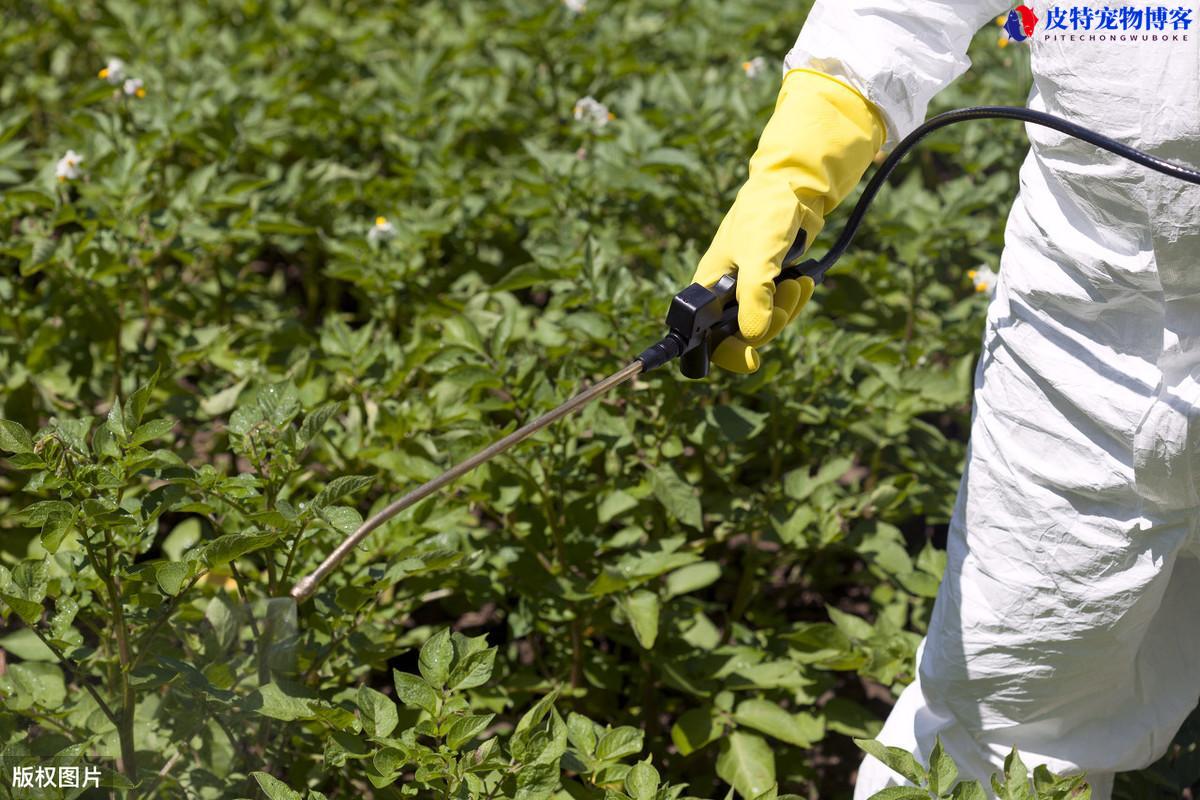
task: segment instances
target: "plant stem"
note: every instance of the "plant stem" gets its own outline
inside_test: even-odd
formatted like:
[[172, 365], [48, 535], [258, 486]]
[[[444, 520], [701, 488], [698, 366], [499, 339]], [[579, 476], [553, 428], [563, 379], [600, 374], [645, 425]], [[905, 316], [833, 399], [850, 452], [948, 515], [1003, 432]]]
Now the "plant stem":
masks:
[[159, 771], [147, 791], [147, 797], [150, 797], [157, 793], [158, 789], [164, 778], [182, 757], [181, 753], [177, 750], [168, 760]]
[[286, 586], [300, 544], [303, 538], [307, 526], [306, 522], [300, 529], [293, 540], [283, 569], [280, 578], [280, 585]]
[[86, 682], [67, 659], [63, 651], [54, 644], [33, 624], [28, 627], [58, 659], [62, 664], [70, 670], [74, 678], [93, 698], [101, 710], [113, 725], [119, 727], [118, 719], [116, 715], [91, 684]]
[[136, 752], [134, 741], [134, 714], [136, 703], [136, 693], [129, 679], [130, 666], [132, 659], [129, 643], [129, 633], [123, 610], [123, 600], [118, 583], [112, 573], [114, 544], [110, 530], [105, 529], [104, 533], [108, 558], [108, 568], [102, 576], [107, 590], [114, 631], [118, 646], [118, 656], [120, 667], [118, 671], [121, 707], [118, 725], [118, 731], [121, 753], [121, 770], [134, 785], [127, 796], [131, 800], [137, 800], [137, 775]]
[[[235, 561], [229, 561], [229, 567], [237, 588], [238, 594], [244, 608], [249, 612], [250, 602], [244, 586], [244, 580], [236, 566]], [[247, 613], [247, 618], [253, 635], [256, 641], [260, 638], [260, 633], [256, 622], [252, 613]]]
[[572, 689], [577, 689], [582, 684], [583, 674], [583, 651], [581, 621], [576, 610], [576, 617], [572, 620], [570, 628], [572, 651], [572, 663], [570, 679]]

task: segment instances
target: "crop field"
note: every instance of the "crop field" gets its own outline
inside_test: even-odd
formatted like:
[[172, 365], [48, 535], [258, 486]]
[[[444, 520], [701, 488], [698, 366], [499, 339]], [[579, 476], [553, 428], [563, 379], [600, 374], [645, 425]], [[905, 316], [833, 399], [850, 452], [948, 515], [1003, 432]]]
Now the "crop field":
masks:
[[[996, 268], [1025, 141], [1020, 125], [987, 123], [945, 131], [920, 150], [881, 197], [856, 243], [797, 324], [768, 349], [760, 373], [687, 382], [672, 369], [651, 373], [418, 505], [375, 533], [297, 609], [287, 592], [370, 513], [626, 362], [661, 335], [667, 302], [686, 282], [734, 195], [778, 89], [780, 66], [812, 3], [751, 0], [440, 0], [436, 2], [9, 0], [0, 29], [0, 750], [0, 764], [97, 764], [112, 796], [142, 798], [486, 798], [493, 799], [848, 798], [861, 750], [907, 682], [944, 565], [944, 535], [965, 452], [973, 374], [987, 301], [968, 272]], [[1030, 83], [1027, 53], [987, 29], [975, 40], [973, 70], [936, 100], [934, 109], [1023, 102]], [[1121, 778], [1124, 798], [1175, 797], [1200, 774], [1194, 736], [1185, 731], [1171, 756], [1150, 771]], [[78, 789], [9, 789], [1, 797], [75, 798]], [[813, 251], [820, 254], [842, 224], [843, 208]]]

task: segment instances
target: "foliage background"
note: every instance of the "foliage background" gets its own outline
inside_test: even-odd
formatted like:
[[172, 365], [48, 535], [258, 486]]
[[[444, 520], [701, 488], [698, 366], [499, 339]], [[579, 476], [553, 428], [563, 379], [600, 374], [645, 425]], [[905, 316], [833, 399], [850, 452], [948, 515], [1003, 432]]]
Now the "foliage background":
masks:
[[[0, 31], [0, 576], [6, 619], [0, 720], [7, 756], [99, 751], [113, 756], [141, 796], [743, 796], [778, 790], [844, 798], [859, 755], [849, 736], [871, 736], [906, 681], [943, 564], [941, 546], [962, 459], [984, 303], [965, 271], [996, 262], [1024, 143], [1019, 127], [984, 123], [941, 133], [884, 193], [851, 253], [757, 376], [688, 383], [665, 370], [483, 469], [375, 534], [300, 612], [296, 635], [265, 600], [285, 592], [365, 514], [608, 371], [658, 337], [667, 300], [688, 276], [744, 175], [745, 162], [769, 113], [779, 66], [811, 4], [762, 0], [591, 0], [581, 14], [552, 1], [292, 2], [289, 0], [7, 2]], [[419, 724], [418, 647], [444, 628], [484, 637], [495, 650], [489, 682], [443, 692]], [[976, 103], [1021, 103], [1030, 82], [1025, 52], [997, 47], [995, 29], [980, 32], [974, 69], [936, 100], [936, 110]], [[1173, 796], [1196, 775], [1190, 739], [1160, 768], [1130, 779], [1129, 797]], [[95, 75], [110, 56], [145, 82], [146, 98], [125, 97]], [[576, 99], [594, 95], [616, 118], [604, 126], [574, 120]], [[59, 183], [54, 163], [70, 148], [84, 156], [82, 177]], [[457, 666], [484, 641], [438, 638]], [[456, 749], [448, 746], [448, 725], [487, 717]], [[395, 226], [391, 240], [367, 241], [379, 214]], [[761, 54], [766, 72], [752, 79], [741, 63]]]

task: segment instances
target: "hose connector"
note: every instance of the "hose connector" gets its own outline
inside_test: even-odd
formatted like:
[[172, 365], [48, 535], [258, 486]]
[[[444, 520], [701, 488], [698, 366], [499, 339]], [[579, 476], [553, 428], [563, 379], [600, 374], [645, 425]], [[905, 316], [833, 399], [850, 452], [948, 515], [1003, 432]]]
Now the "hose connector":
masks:
[[643, 366], [642, 372], [644, 373], [663, 365], [677, 358], [682, 354], [685, 343], [680, 335], [672, 330], [661, 340], [643, 351], [636, 360], [641, 362]]

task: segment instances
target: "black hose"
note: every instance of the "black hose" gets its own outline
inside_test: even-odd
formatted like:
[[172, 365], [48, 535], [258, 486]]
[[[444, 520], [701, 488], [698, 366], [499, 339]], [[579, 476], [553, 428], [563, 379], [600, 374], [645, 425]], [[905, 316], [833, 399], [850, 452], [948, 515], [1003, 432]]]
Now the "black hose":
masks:
[[[983, 119], [1011, 119], [1050, 128], [1088, 143], [1154, 171], [1200, 186], [1200, 171], [1164, 160], [1051, 114], [1020, 107], [983, 106], [955, 110], [931, 118], [902, 140], [870, 179], [837, 240], [822, 259], [796, 263], [804, 254], [806, 235], [802, 229], [783, 260], [785, 266], [774, 282], [806, 276], [818, 283], [822, 282], [825, 274], [847, 251], [872, 203], [900, 162], [923, 139], [939, 129], [957, 123]], [[698, 378], [707, 374], [707, 355], [722, 337], [736, 333], [737, 302], [726, 302], [715, 294], [702, 295], [706, 288], [694, 285], [675, 297], [668, 318], [669, 334], [638, 357], [646, 371], [685, 355], [682, 371], [687, 377]], [[703, 352], [702, 364], [685, 356], [694, 352]], [[710, 304], [718, 309], [702, 320], [700, 312], [711, 312]], [[697, 290], [702, 294], [701, 298], [689, 295]]]
[[871, 178], [850, 215], [839, 237], [829, 251], [817, 263], [820, 276], [838, 261], [849, 247], [874, 199], [905, 155], [925, 137], [942, 128], [957, 123], [981, 119], [1011, 119], [1050, 128], [1086, 142], [1152, 170], [1194, 184], [1200, 184], [1200, 171], [1164, 160], [1100, 134], [1080, 125], [1047, 113], [1026, 108], [998, 106], [982, 106], [954, 110], [931, 118], [902, 140]]

